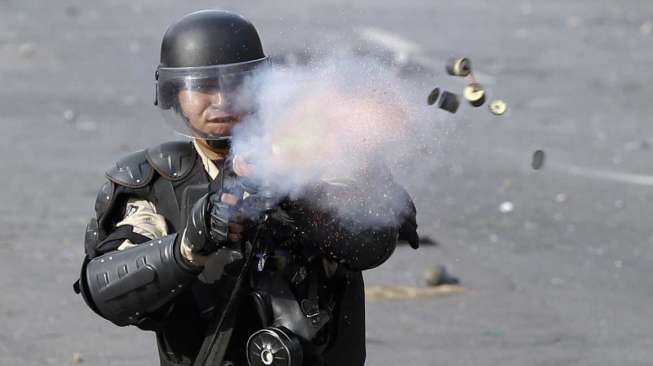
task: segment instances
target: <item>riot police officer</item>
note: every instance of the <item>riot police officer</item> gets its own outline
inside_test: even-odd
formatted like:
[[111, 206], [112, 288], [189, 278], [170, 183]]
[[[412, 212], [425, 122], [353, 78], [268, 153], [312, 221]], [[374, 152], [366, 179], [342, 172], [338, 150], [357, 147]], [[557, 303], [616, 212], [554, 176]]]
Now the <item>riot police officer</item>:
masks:
[[156, 103], [174, 129], [192, 140], [169, 142], [124, 157], [105, 174], [108, 180], [100, 189], [95, 206], [96, 214], [86, 228], [85, 259], [75, 289], [96, 313], [120, 326], [131, 325], [155, 332], [161, 365], [300, 365], [304, 364], [363, 365], [365, 358], [364, 291], [361, 271], [382, 264], [392, 253], [399, 237], [417, 246], [415, 211], [409, 196], [386, 175], [382, 182], [402, 207], [391, 207], [391, 203], [376, 202], [377, 214], [386, 210], [400, 211], [402, 219], [399, 224], [389, 222], [371, 229], [353, 229], [334, 216], [325, 205], [313, 204], [330, 194], [353, 194], [356, 185], [331, 185], [326, 182], [306, 191], [307, 199], [275, 199], [264, 224], [243, 213], [245, 202], [256, 202], [257, 190], [243, 184], [229, 157], [231, 129], [253, 110], [241, 90], [244, 81], [269, 65], [255, 27], [243, 17], [226, 11], [208, 10], [188, 14], [169, 27], [162, 40], [160, 64], [156, 71]]

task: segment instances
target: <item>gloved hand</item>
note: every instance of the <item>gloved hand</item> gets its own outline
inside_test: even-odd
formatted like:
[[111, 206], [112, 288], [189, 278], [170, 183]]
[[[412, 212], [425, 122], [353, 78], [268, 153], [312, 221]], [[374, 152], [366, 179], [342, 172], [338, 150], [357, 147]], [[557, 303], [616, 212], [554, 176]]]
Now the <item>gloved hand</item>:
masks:
[[399, 240], [408, 242], [410, 246], [414, 249], [419, 249], [419, 237], [417, 232], [416, 209], [411, 199], [408, 209], [405, 213], [404, 219], [399, 228], [398, 235]]
[[184, 258], [188, 260], [191, 264], [203, 266], [208, 261], [208, 256], [222, 248], [234, 251], [239, 251], [245, 227], [245, 222], [244, 218], [237, 209], [238, 197], [230, 193], [210, 192], [198, 200], [193, 206], [185, 229], [184, 229], [180, 251]]
[[[245, 221], [243, 216], [237, 208], [239, 200], [235, 195], [228, 193], [220, 194], [209, 194], [209, 242], [220, 247], [240, 247], [237, 245], [241, 242], [244, 229]], [[201, 253], [201, 249], [195, 252]], [[206, 249], [212, 250], [210, 246]]]

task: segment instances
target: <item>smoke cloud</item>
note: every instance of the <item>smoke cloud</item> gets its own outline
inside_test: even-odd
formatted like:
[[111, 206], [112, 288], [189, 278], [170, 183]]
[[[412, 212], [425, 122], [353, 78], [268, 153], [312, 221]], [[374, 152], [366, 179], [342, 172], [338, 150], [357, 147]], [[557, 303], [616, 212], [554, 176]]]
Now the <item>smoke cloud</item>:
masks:
[[[288, 67], [274, 66], [263, 71], [247, 82], [247, 88], [254, 95], [258, 113], [238, 124], [233, 132], [232, 149], [234, 155], [244, 159], [252, 166], [251, 175], [255, 180], [271, 184], [275, 191], [283, 195], [298, 196], [308, 189], [325, 181], [333, 183], [354, 182], [361, 189], [356, 197], [332, 197], [327, 204], [345, 217], [365, 206], [394, 199], [392, 212], [370, 215], [384, 221], [398, 219], [405, 198], [389, 194], [386, 183], [388, 174], [397, 167], [419, 163], [424, 154], [435, 151], [445, 130], [434, 109], [429, 109], [426, 103], [427, 88], [400, 78], [395, 69], [374, 59], [339, 53], [308, 65]], [[368, 218], [370, 225], [378, 224], [374, 218]]]

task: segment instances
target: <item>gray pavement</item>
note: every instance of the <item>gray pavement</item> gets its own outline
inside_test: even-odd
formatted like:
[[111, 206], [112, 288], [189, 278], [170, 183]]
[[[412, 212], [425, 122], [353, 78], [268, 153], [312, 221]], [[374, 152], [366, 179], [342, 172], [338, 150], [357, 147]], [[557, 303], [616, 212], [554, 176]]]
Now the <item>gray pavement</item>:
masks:
[[[653, 365], [653, 277], [649, 277], [653, 261], [652, 192], [653, 96], [653, 4], [649, 1], [461, 1], [444, 3], [372, 1], [239, 2], [235, 1], [66, 1], [48, 2], [0, 0], [0, 164], [3, 174], [0, 199], [0, 365], [72, 365], [75, 352], [89, 365], [156, 365], [153, 335], [135, 329], [115, 327], [91, 313], [70, 289], [81, 262], [83, 232], [105, 169], [123, 154], [176, 137], [166, 129], [152, 102], [152, 79], [161, 35], [169, 23], [188, 11], [217, 6], [243, 13], [259, 27], [267, 51], [277, 57], [340, 46], [372, 50], [376, 56], [398, 60], [407, 77], [453, 89], [463, 86], [443, 73], [445, 58], [458, 54], [470, 57], [493, 94], [507, 101], [511, 111], [502, 118], [465, 106], [446, 122], [452, 127], [437, 146], [439, 154], [398, 174], [418, 203], [420, 231], [437, 239], [442, 245], [414, 251], [402, 246], [385, 265], [366, 274], [367, 285], [419, 286], [423, 269], [435, 263], [445, 263], [469, 291], [462, 294], [413, 300], [370, 301], [367, 308], [369, 365]], [[536, 148], [547, 151], [547, 162], [541, 171], [530, 170], [530, 155]], [[508, 200], [515, 208], [502, 214], [498, 207]]]

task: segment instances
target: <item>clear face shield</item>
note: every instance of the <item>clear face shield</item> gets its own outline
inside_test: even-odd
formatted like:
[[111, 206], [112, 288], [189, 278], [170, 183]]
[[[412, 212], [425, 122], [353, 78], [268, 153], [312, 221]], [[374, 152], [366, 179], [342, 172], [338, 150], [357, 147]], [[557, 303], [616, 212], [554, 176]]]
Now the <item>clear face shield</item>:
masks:
[[267, 58], [235, 64], [180, 68], [157, 68], [156, 102], [162, 111], [165, 121], [179, 134], [193, 138], [201, 138], [215, 141], [229, 139], [233, 126], [249, 114], [254, 113], [256, 108], [254, 77], [257, 73], [262, 71], [269, 63]]

